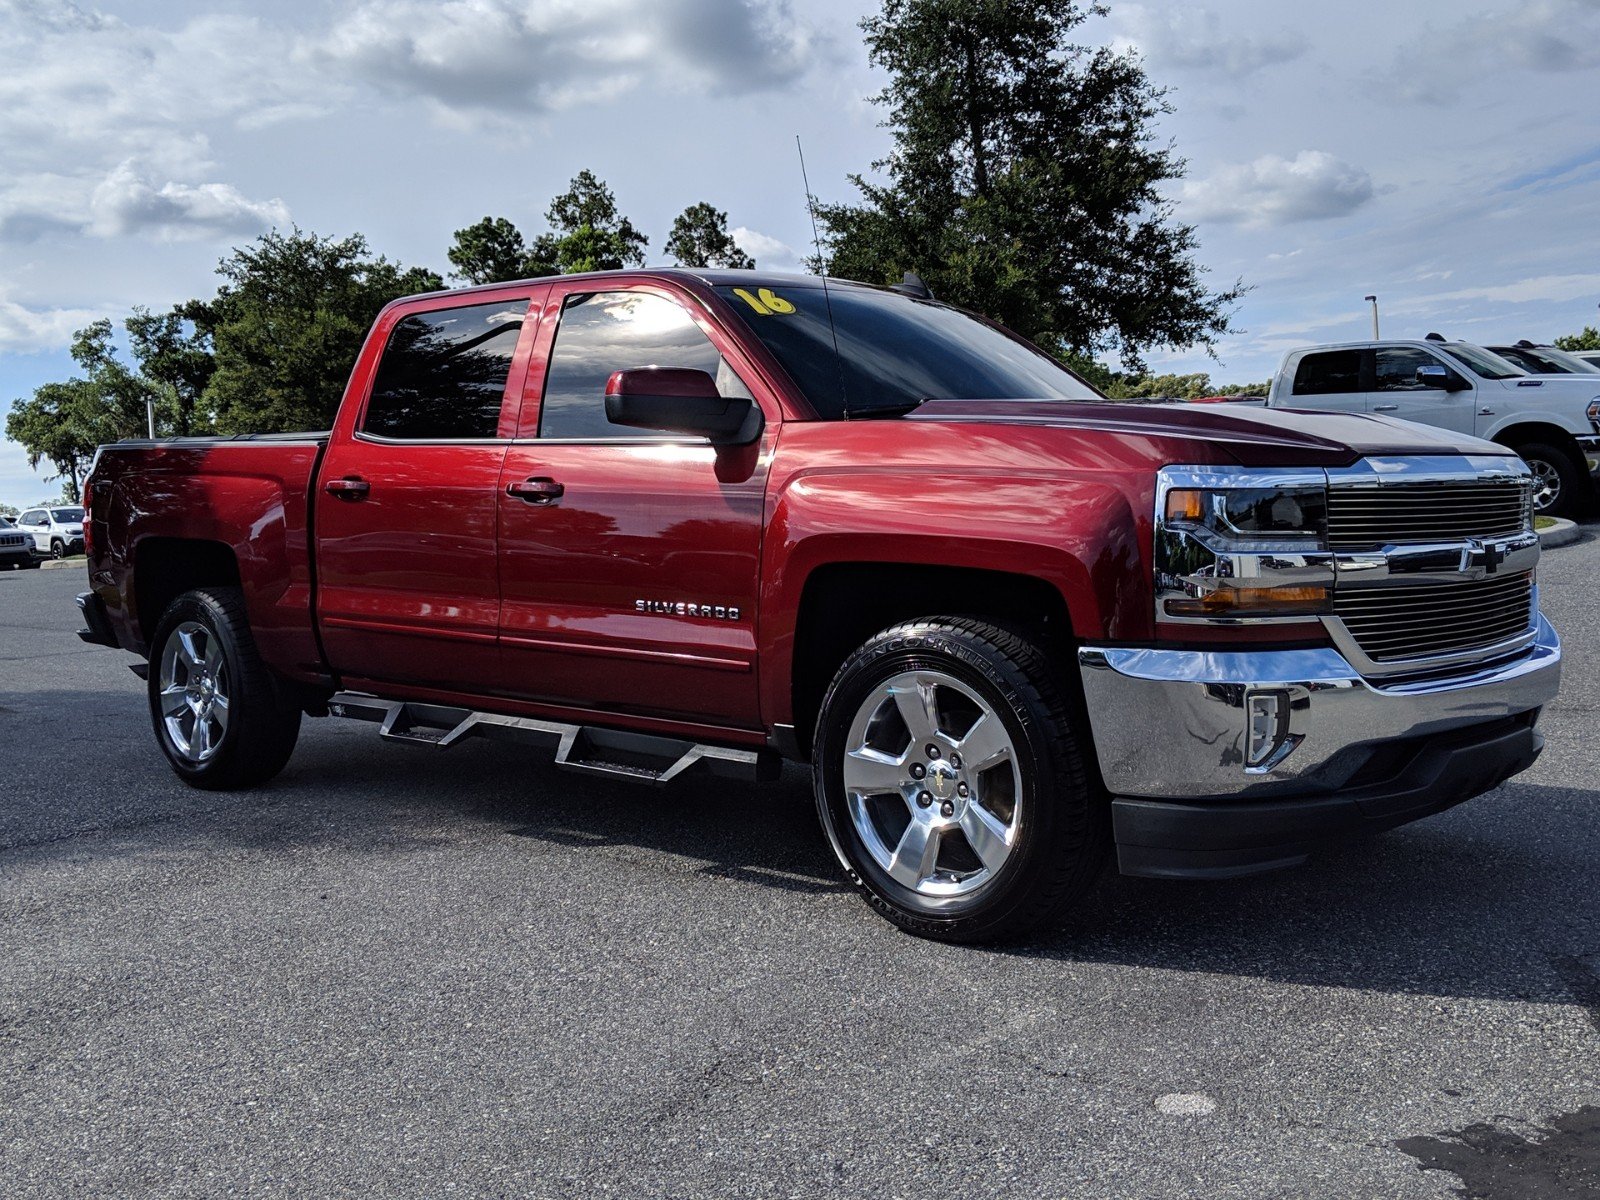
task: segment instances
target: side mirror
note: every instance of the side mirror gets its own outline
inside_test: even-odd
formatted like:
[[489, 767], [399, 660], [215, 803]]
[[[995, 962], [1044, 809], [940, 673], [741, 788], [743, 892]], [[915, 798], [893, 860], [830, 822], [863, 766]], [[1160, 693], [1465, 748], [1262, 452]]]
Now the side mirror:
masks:
[[1453, 376], [1445, 367], [1437, 365], [1427, 365], [1417, 368], [1415, 375], [1416, 383], [1423, 387], [1453, 392], [1462, 390], [1467, 386], [1464, 382]]
[[611, 376], [606, 386], [605, 405], [608, 422], [629, 427], [702, 436], [719, 445], [748, 444], [759, 436], [763, 422], [760, 408], [747, 398], [720, 396], [714, 380], [707, 372], [686, 368], [651, 367], [617, 371]]

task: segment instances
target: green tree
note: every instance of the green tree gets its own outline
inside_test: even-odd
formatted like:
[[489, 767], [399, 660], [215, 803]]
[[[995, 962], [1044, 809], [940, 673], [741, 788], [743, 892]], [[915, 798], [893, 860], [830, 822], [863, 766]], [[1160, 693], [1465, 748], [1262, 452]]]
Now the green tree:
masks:
[[889, 85], [874, 99], [885, 108], [894, 146], [888, 158], [874, 164], [884, 182], [851, 176], [864, 202], [819, 206], [826, 227], [830, 270], [841, 275], [889, 283], [914, 270], [943, 298], [985, 313], [1057, 352], [1090, 355], [1112, 350], [1136, 368], [1150, 346], [1208, 344], [1229, 330], [1229, 314], [1243, 287], [1210, 293], [1194, 260], [1195, 230], [1179, 221], [1158, 188], [1182, 176], [1184, 163], [1157, 141], [1152, 122], [1171, 109], [1135, 55], [1075, 44], [1074, 33], [1100, 6], [1067, 0], [884, 0], [881, 13], [862, 22], [871, 61], [890, 75]]
[[736, 245], [727, 228], [727, 214], [706, 202], [700, 202], [689, 207], [676, 217], [664, 247], [666, 252], [679, 265], [703, 268], [708, 267], [750, 269], [756, 265], [753, 259]]
[[215, 369], [203, 398], [214, 411], [217, 431], [227, 433], [328, 428], [363, 340], [378, 311], [394, 297], [442, 288], [440, 276], [424, 268], [405, 268], [382, 257], [372, 258], [363, 236], [321, 237], [295, 229], [288, 234], [271, 231], [249, 246], [235, 249], [217, 268], [224, 281], [215, 298], [200, 315], [214, 345]]
[[538, 261], [554, 263], [561, 273], [621, 269], [628, 266], [642, 266], [648, 241], [627, 218], [620, 214], [610, 188], [585, 168], [571, 181], [568, 191], [553, 199], [545, 216], [552, 230], [534, 241], [532, 253]]
[[14, 518], [20, 515], [21, 510], [14, 506], [7, 503], [0, 502], [0, 517]]
[[486, 216], [473, 225], [455, 232], [447, 255], [454, 268], [453, 277], [474, 285], [643, 265], [648, 239], [618, 210], [613, 193], [591, 171], [583, 170], [570, 182], [568, 191], [552, 200], [545, 217], [551, 229], [530, 242], [520, 229], [506, 218]]
[[529, 247], [521, 231], [508, 219], [486, 216], [474, 225], [455, 231], [452, 245], [446, 253], [454, 268], [453, 277], [473, 285], [478, 285], [551, 275], [557, 273], [557, 265], [552, 258], [542, 257]]
[[1568, 351], [1591, 350], [1600, 350], [1600, 330], [1593, 327], [1586, 327], [1578, 334], [1555, 338], [1554, 344], [1557, 348]]
[[216, 316], [210, 304], [193, 300], [158, 315], [138, 306], [124, 324], [139, 373], [157, 394], [156, 415], [158, 432], [185, 437], [208, 432], [212, 424], [203, 399], [215, 369], [211, 330]]
[[117, 356], [112, 341], [112, 323], [102, 319], [76, 333], [69, 353], [83, 373], [66, 381], [47, 383], [36, 388], [31, 398], [14, 400], [6, 421], [6, 436], [23, 446], [31, 468], [47, 460], [63, 485], [63, 497], [76, 502], [81, 494], [81, 483], [98, 445], [146, 432], [146, 401], [156, 397], [152, 384], [130, 370]]

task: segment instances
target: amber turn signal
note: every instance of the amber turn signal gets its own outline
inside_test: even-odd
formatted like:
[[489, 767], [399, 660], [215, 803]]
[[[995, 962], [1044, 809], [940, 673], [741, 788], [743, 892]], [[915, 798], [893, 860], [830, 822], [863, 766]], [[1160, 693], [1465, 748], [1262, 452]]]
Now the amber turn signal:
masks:
[[1181, 488], [1169, 491], [1166, 498], [1166, 519], [1168, 523], [1197, 522], [1203, 517], [1205, 492], [1199, 489]]
[[1260, 588], [1219, 588], [1201, 597], [1169, 599], [1165, 604], [1170, 616], [1214, 617], [1223, 616], [1317, 614], [1328, 610], [1330, 589], [1324, 586], [1281, 586]]

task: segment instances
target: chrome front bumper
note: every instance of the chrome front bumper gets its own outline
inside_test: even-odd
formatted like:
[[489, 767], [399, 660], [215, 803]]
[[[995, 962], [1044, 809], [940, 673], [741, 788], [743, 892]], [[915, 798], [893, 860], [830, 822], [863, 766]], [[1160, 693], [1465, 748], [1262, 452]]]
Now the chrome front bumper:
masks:
[[1080, 668], [1104, 785], [1116, 797], [1229, 802], [1323, 796], [1375, 780], [1386, 749], [1536, 711], [1557, 694], [1561, 655], [1558, 635], [1540, 614], [1533, 645], [1513, 659], [1468, 674], [1406, 683], [1364, 679], [1336, 649], [1226, 652], [1090, 647], [1079, 650]]

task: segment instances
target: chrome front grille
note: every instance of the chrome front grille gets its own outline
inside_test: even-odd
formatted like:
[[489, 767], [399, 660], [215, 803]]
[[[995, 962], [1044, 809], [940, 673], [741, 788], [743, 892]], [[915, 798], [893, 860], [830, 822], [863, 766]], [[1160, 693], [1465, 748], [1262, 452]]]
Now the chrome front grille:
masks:
[[1341, 620], [1362, 651], [1376, 663], [1385, 663], [1480, 650], [1505, 643], [1528, 631], [1533, 623], [1533, 585], [1530, 573], [1418, 585], [1367, 585], [1341, 584], [1335, 589], [1334, 614]]
[[1413, 544], [1507, 537], [1531, 528], [1532, 488], [1518, 480], [1461, 481], [1445, 483], [1409, 483], [1362, 487], [1335, 487], [1329, 490], [1327, 511], [1329, 544], [1333, 551], [1373, 550], [1389, 544]]

